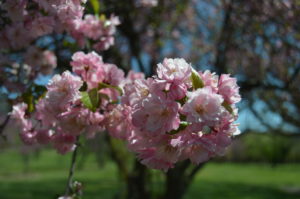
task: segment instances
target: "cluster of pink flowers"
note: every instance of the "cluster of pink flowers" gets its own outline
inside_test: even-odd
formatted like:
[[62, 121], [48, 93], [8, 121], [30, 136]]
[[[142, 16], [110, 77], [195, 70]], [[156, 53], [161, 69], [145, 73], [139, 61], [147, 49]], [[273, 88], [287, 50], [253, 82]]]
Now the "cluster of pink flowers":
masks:
[[[51, 143], [56, 148], [58, 152], [63, 154], [73, 149], [76, 141], [76, 137], [84, 133], [89, 138], [93, 137], [95, 133], [104, 130], [104, 116], [114, 105], [112, 102], [116, 100], [120, 94], [113, 88], [108, 87], [119, 84], [124, 78], [124, 73], [114, 65], [103, 63], [101, 56], [94, 52], [87, 54], [80, 52], [74, 53], [72, 65], [75, 75], [66, 70], [62, 75], [55, 75], [50, 81], [47, 86], [47, 91], [44, 97], [38, 101], [35, 107], [36, 111], [30, 115], [27, 110], [27, 105], [23, 103], [15, 105], [12, 112], [12, 116], [17, 120], [22, 128], [21, 138], [25, 144], [46, 144]], [[82, 92], [88, 92], [93, 89], [97, 89], [96, 93], [97, 97], [106, 96], [102, 98], [94, 111], [89, 110], [82, 101]], [[109, 86], [106, 88], [97, 88], [102, 83]], [[87, 88], [84, 88], [84, 84], [87, 84]]]
[[24, 142], [28, 144], [38, 143], [43, 144], [50, 142], [61, 153], [65, 153], [73, 149], [76, 137], [84, 133], [89, 137], [93, 137], [94, 133], [107, 130], [111, 136], [127, 141], [129, 150], [137, 154], [142, 163], [152, 168], [166, 170], [173, 167], [179, 161], [189, 159], [196, 164], [203, 162], [214, 156], [223, 154], [226, 148], [231, 142], [231, 136], [239, 130], [234, 122], [237, 118], [237, 109], [235, 104], [240, 101], [239, 88], [236, 83], [236, 79], [226, 74], [219, 76], [209, 71], [197, 72], [183, 59], [166, 59], [157, 66], [157, 75], [146, 79], [142, 73], [130, 72], [124, 79], [124, 73], [113, 64], [104, 63], [101, 56], [94, 52], [88, 53], [78, 52], [73, 55], [71, 65], [75, 76], [68, 71], [60, 75], [55, 75], [47, 86], [47, 92], [44, 98], [37, 103], [35, 113], [29, 118], [24, 103], [16, 105], [12, 113], [13, 117], [17, 119], [22, 127], [21, 137]]
[[29, 46], [26, 51], [24, 57], [24, 63], [28, 65], [32, 68], [32, 72], [34, 73], [32, 76], [39, 73], [44, 75], [48, 75], [52, 74], [54, 68], [55, 69], [57, 65], [57, 59], [55, 55], [52, 51], [48, 50], [43, 50], [35, 46]]
[[33, 81], [37, 78], [39, 74], [44, 75], [51, 75], [56, 67], [57, 65], [57, 60], [56, 56], [52, 51], [48, 50], [44, 50], [35, 46], [29, 46], [24, 53], [22, 61], [20, 61], [19, 56], [17, 61], [11, 56], [7, 55], [9, 54], [0, 53], [0, 69], [3, 73], [0, 77], [0, 81], [5, 88], [10, 92], [23, 92], [26, 90], [26, 86], [30, 85], [32, 81]]
[[90, 40], [96, 41], [95, 42], [92, 47], [96, 50], [100, 51], [103, 50], [107, 50], [110, 46], [114, 45], [114, 35], [116, 31], [116, 26], [120, 24], [119, 18], [113, 15], [111, 15], [109, 19], [100, 19], [96, 16], [94, 15], [86, 14], [83, 20], [78, 20], [77, 22], [75, 31], [70, 32], [72, 35], [82, 47], [83, 46], [85, 45], [85, 38], [92, 39]]
[[51, 75], [57, 64], [57, 58], [54, 52], [45, 48], [43, 49], [37, 46], [39, 38], [50, 34], [61, 35], [66, 34], [68, 39], [73, 36], [80, 48], [88, 46], [98, 51], [106, 50], [114, 44], [114, 35], [116, 31], [116, 26], [120, 24], [118, 17], [111, 15], [109, 19], [102, 15], [99, 17], [95, 15], [85, 14], [85, 9], [86, 0], [5, 0], [0, 3], [0, 10], [1, 14], [0, 19], [0, 69], [3, 73], [0, 77], [0, 83], [4, 86], [8, 93], [15, 92], [20, 94], [29, 89], [29, 85], [32, 85], [39, 75]]
[[119, 24], [118, 18], [112, 15], [110, 19], [99, 19], [98, 17], [91, 15], [86, 15], [84, 18], [84, 8], [83, 4], [85, 4], [87, 0], [35, 0], [31, 1], [27, 0], [6, 0], [5, 2], [0, 4], [0, 11], [4, 13], [5, 18], [1, 21], [10, 21], [0, 29], [0, 49], [20, 49], [29, 45], [31, 42], [39, 37], [53, 33], [61, 33], [66, 30], [71, 35], [83, 46], [86, 38], [95, 41], [94, 47], [98, 50], [104, 50], [113, 44], [113, 35], [115, 32], [115, 26]]
[[107, 129], [112, 136], [126, 140], [128, 144], [128, 148], [137, 154], [142, 163], [152, 168], [166, 170], [173, 167], [175, 163], [182, 160], [189, 159], [194, 163], [198, 164], [207, 160], [211, 157], [223, 154], [226, 148], [231, 142], [230, 137], [238, 130], [237, 125], [233, 123], [237, 118], [237, 109], [234, 105], [240, 101], [239, 89], [236, 83], [236, 79], [226, 75], [218, 76], [208, 71], [203, 72], [196, 72], [184, 59], [165, 59], [162, 64], [158, 64], [157, 71], [157, 75], [151, 78], [145, 79], [140, 78], [132, 82], [128, 82], [124, 87], [125, 93], [121, 100], [123, 102], [109, 114], [107, 125]]

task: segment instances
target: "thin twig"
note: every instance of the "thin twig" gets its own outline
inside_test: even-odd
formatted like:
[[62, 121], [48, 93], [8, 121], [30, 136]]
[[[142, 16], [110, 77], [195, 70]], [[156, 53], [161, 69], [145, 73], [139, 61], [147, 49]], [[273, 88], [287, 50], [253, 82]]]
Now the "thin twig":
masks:
[[8, 113], [5, 119], [1, 125], [0, 126], [0, 135], [5, 141], [7, 139], [5, 135], [3, 134], [4, 130], [10, 119], [10, 115]]
[[79, 146], [80, 146], [78, 142], [79, 142], [79, 136], [77, 136], [75, 146], [75, 148], [72, 154], [71, 165], [70, 167], [68, 179], [66, 187], [65, 196], [68, 196], [73, 193], [72, 187], [73, 185], [73, 177], [75, 170], [77, 154]]

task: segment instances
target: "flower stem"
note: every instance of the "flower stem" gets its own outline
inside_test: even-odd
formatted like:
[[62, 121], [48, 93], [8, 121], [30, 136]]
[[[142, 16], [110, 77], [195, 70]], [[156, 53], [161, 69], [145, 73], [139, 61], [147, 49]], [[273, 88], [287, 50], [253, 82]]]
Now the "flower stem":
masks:
[[3, 122], [0, 126], [0, 135], [5, 141], [7, 139], [5, 135], [3, 134], [4, 130], [10, 119], [10, 115], [8, 114]]
[[69, 170], [69, 174], [68, 178], [65, 192], [65, 196], [70, 196], [68, 195], [73, 194], [73, 176], [75, 171], [76, 161], [79, 146], [79, 136], [77, 136], [75, 146], [75, 148], [72, 154], [71, 165]]

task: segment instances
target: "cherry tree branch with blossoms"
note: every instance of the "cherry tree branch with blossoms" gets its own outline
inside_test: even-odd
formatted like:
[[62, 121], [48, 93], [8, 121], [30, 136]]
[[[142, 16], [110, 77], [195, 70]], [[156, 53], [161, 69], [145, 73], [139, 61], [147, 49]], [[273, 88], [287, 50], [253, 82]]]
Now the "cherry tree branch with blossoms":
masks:
[[[48, 82], [46, 95], [35, 104], [35, 112], [29, 113], [27, 104], [23, 103], [18, 104], [13, 107], [12, 117], [16, 119], [22, 128], [21, 138], [25, 144], [51, 144], [59, 153], [64, 154], [76, 150], [77, 137], [83, 135], [90, 139], [94, 137], [97, 132], [103, 132], [107, 130], [111, 136], [125, 141], [129, 150], [135, 153], [142, 164], [152, 168], [166, 171], [174, 167], [175, 163], [188, 159], [195, 164], [199, 164], [217, 155], [222, 155], [231, 141], [230, 137], [238, 131], [237, 126], [234, 122], [237, 118], [237, 109], [235, 104], [241, 100], [236, 83], [236, 79], [231, 77], [227, 74], [223, 74], [219, 77], [209, 71], [196, 71], [183, 59], [165, 59], [157, 67], [157, 75], [146, 79], [142, 73], [129, 72], [126, 78], [123, 71], [113, 64], [104, 63], [101, 56], [94, 52], [89, 53], [77, 52], [72, 57], [71, 65], [73, 72], [65, 71], [60, 75], [56, 75]], [[73, 162], [71, 172], [73, 174]]]

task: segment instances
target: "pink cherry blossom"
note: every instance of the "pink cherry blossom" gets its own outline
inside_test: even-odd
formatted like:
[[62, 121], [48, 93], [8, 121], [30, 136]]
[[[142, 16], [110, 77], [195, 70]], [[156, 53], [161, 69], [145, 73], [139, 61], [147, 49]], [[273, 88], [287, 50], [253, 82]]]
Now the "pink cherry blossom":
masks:
[[10, 26], [6, 26], [6, 37], [9, 39], [11, 47], [14, 49], [19, 49], [25, 46], [29, 46], [28, 45], [32, 39], [32, 38], [27, 29], [25, 28], [23, 23], [16, 23]]
[[105, 120], [106, 125], [106, 129], [107, 129], [111, 136], [121, 139], [127, 139], [130, 135], [131, 132], [133, 128], [131, 121], [131, 109], [129, 106], [123, 105], [119, 105], [112, 110], [112, 111], [107, 113], [106, 118], [106, 122]]
[[30, 29], [30, 33], [32, 36], [33, 37], [37, 37], [49, 34], [53, 32], [53, 28], [55, 24], [54, 17], [48, 16], [41, 16], [33, 19], [28, 28]]
[[130, 80], [131, 81], [133, 81], [139, 79], [144, 79], [145, 78], [145, 74], [141, 72], [136, 72], [132, 70], [131, 69], [128, 73], [126, 78]]
[[57, 59], [55, 55], [52, 51], [46, 50], [44, 52], [43, 50], [42, 56], [43, 60], [39, 70], [41, 74], [46, 75], [47, 75], [51, 74], [56, 67], [57, 65]]
[[199, 72], [199, 74], [205, 86], [207, 86], [211, 87], [214, 92], [217, 92], [218, 90], [218, 75], [217, 75], [214, 73], [212, 73], [208, 70], [207, 70], [203, 72]]
[[[217, 155], [223, 155], [226, 149], [230, 144], [232, 135], [238, 133], [237, 125], [233, 123], [237, 118], [237, 109], [235, 104], [240, 100], [236, 80], [228, 75], [221, 75], [219, 81], [217, 75], [209, 71], [197, 72], [205, 87], [195, 89], [191, 85], [191, 75], [193, 68], [182, 59], [165, 59], [163, 63], [158, 65], [158, 75], [147, 79], [142, 74], [130, 72], [124, 79], [124, 73], [113, 64], [103, 63], [101, 56], [94, 52], [88, 53], [78, 52], [73, 55], [71, 65], [76, 76], [67, 71], [60, 75], [55, 75], [47, 86], [46, 96], [36, 104], [36, 111], [30, 115], [26, 114], [27, 105], [23, 103], [15, 106], [13, 110], [12, 115], [22, 127], [21, 138], [26, 144], [44, 144], [51, 143], [59, 153], [64, 154], [75, 149], [76, 137], [84, 135], [88, 138], [91, 138], [98, 132], [107, 130], [110, 136], [121, 139], [127, 142], [128, 149], [136, 154], [141, 163], [149, 167], [166, 171], [174, 167], [177, 162], [189, 159], [192, 163], [199, 164]], [[87, 92], [92, 88], [98, 88], [98, 94], [101, 99], [99, 105], [93, 109], [88, 109], [86, 104], [81, 101], [80, 89], [84, 82], [88, 85]], [[33, 65], [45, 65], [45, 58], [41, 59], [37, 55], [44, 55], [43, 51], [33, 46], [27, 53], [25, 61]], [[100, 88], [98, 83], [103, 83], [113, 86], [120, 86], [124, 92], [122, 97], [116, 88]], [[122, 104], [115, 104], [119, 100]], [[228, 104], [232, 110], [227, 109]]]
[[51, 141], [51, 137], [53, 133], [53, 132], [54, 131], [45, 129], [42, 129], [38, 130], [36, 135], [36, 139], [39, 144], [47, 144]]
[[126, 104], [133, 107], [136, 106], [140, 106], [142, 101], [147, 97], [150, 95], [150, 87], [153, 82], [153, 79], [151, 78], [146, 79], [148, 80], [143, 79], [139, 79], [133, 82], [134, 83], [129, 83], [124, 86], [125, 95], [122, 98], [122, 103]]
[[134, 126], [138, 127], [141, 131], [145, 131], [155, 135], [165, 133], [174, 129], [178, 128], [180, 122], [178, 112], [179, 108], [179, 104], [177, 102], [165, 100], [154, 96], [143, 99], [142, 106], [135, 109], [133, 109], [132, 120]]
[[79, 90], [81, 87], [83, 83], [81, 79], [79, 77], [72, 75], [69, 71], [65, 71], [62, 75], [56, 75], [52, 78], [47, 86], [48, 91], [45, 97], [46, 100], [49, 105], [54, 109], [65, 110], [67, 105], [69, 104], [73, 102], [73, 103], [80, 98], [80, 94]]
[[58, 124], [64, 132], [65, 133], [66, 133], [77, 136], [80, 135], [85, 128], [85, 122], [81, 119], [80, 115], [81, 113], [81, 109], [79, 108], [73, 108], [69, 110], [60, 114], [58, 117]]
[[163, 63], [158, 64], [157, 69], [157, 74], [159, 78], [175, 84], [179, 84], [183, 83], [188, 79], [190, 78], [191, 72], [191, 65], [187, 63], [184, 59], [174, 58], [176, 59], [169, 59], [165, 58], [163, 62]]
[[52, 142], [55, 149], [56, 147], [57, 152], [61, 154], [64, 154], [75, 149], [75, 147], [76, 137], [72, 135], [68, 134], [61, 133], [57, 133], [53, 135], [51, 139], [52, 139]]
[[36, 131], [24, 131], [20, 133], [20, 137], [23, 142], [27, 145], [32, 145], [37, 143], [36, 137], [37, 133]]
[[241, 96], [239, 94], [239, 88], [236, 83], [236, 79], [235, 78], [231, 78], [230, 75], [226, 74], [222, 74], [219, 81], [219, 94], [222, 95], [226, 103], [233, 104], [237, 103], [241, 100]]
[[27, 119], [25, 117], [26, 111], [28, 107], [27, 104], [23, 103], [20, 103], [15, 105], [14, 104], [13, 109], [11, 113], [12, 118], [16, 119], [19, 123], [21, 125], [27, 123]]
[[73, 69], [74, 70], [72, 71], [81, 76], [84, 81], [86, 81], [90, 88], [98, 87], [99, 83], [103, 81], [105, 77], [104, 64], [102, 60], [102, 57], [100, 56], [95, 52], [93, 52], [86, 54], [82, 52], [77, 52], [72, 56], [72, 60], [71, 65]]
[[118, 86], [124, 79], [124, 72], [117, 67], [116, 65], [110, 64], [106, 64], [104, 65], [105, 75], [104, 82], [109, 84], [111, 85]]
[[211, 87], [204, 87], [193, 92], [189, 92], [188, 95], [189, 100], [187, 102], [182, 108], [182, 113], [187, 116], [187, 121], [193, 123], [204, 123], [207, 125], [212, 126], [216, 124], [220, 119], [220, 116], [224, 110], [222, 106], [223, 99], [222, 96], [217, 94], [212, 91]]

